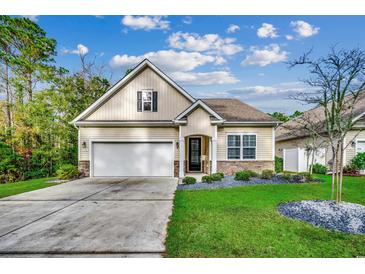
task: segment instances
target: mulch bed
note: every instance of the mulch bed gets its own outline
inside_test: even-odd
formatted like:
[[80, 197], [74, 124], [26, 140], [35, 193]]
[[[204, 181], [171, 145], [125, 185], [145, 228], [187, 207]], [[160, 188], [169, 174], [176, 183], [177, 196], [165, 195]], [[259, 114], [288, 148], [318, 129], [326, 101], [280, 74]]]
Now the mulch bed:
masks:
[[365, 234], [365, 206], [357, 204], [343, 202], [338, 204], [334, 201], [322, 200], [315, 200], [311, 201], [305, 201], [291, 202], [278, 205], [278, 212], [287, 217], [307, 222], [317, 227], [353, 234]]

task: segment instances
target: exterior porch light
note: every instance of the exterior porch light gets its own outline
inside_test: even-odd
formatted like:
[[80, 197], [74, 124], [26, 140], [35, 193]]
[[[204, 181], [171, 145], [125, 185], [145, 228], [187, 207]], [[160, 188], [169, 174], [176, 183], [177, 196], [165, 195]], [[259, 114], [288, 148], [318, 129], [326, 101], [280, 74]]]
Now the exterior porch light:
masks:
[[82, 144], [82, 148], [85, 149], [86, 148], [86, 144], [85, 140]]
[[179, 149], [179, 141], [177, 141], [176, 144], [176, 149]]

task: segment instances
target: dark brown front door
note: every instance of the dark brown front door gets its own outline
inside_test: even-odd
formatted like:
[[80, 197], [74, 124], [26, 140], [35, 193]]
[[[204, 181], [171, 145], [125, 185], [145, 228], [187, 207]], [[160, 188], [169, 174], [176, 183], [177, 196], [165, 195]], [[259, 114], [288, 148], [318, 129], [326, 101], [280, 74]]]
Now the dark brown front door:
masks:
[[199, 138], [189, 138], [189, 171], [201, 171], [201, 139]]

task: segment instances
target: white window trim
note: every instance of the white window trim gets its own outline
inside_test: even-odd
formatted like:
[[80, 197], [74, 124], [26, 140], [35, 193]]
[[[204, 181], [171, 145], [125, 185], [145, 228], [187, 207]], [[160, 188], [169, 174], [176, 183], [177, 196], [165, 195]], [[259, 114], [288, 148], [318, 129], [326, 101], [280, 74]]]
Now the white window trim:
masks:
[[[226, 160], [229, 161], [257, 161], [257, 133], [241, 133], [234, 132], [230, 133], [227, 133], [226, 136]], [[255, 135], [256, 137], [255, 156], [255, 158], [253, 159], [243, 159], [243, 138], [242, 136], [245, 135]], [[240, 139], [240, 159], [229, 159], [228, 156], [228, 147], [232, 148], [232, 146], [228, 146], [228, 136], [230, 135], [237, 135], [241, 136]]]
[[[153, 90], [142, 90], [142, 112], [152, 112], [153, 106]], [[149, 101], [145, 101], [144, 98], [143, 94], [145, 93], [150, 93], [151, 95], [151, 100]], [[144, 107], [144, 103], [146, 102], [150, 102], [151, 104], [151, 109], [149, 110], [145, 110]]]
[[[242, 158], [242, 138], [241, 133], [234, 133], [230, 134], [227, 134], [226, 143], [226, 158], [229, 160], [236, 161], [240, 161]], [[229, 148], [237, 148], [235, 149], [239, 148], [239, 159], [229, 159], [228, 152]], [[231, 136], [240, 136], [240, 146], [229, 146], [228, 144], [229, 142], [228, 137]]]

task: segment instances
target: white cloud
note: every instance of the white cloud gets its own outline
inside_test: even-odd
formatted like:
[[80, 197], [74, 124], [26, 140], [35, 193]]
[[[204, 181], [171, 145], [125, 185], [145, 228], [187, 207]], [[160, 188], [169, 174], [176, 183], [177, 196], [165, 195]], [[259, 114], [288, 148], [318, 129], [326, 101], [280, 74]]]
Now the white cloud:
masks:
[[233, 38], [222, 38], [217, 34], [208, 34], [201, 36], [195, 33], [190, 33], [176, 32], [169, 36], [168, 41], [170, 47], [190, 51], [205, 52], [214, 54], [233, 55], [243, 50], [243, 48], [239, 45], [234, 43], [236, 40]]
[[257, 30], [257, 33], [258, 37], [263, 38], [274, 38], [278, 37], [276, 28], [271, 24], [265, 23], [263, 23], [261, 27]]
[[62, 49], [62, 53], [65, 54], [76, 54], [82, 56], [86, 55], [89, 51], [88, 47], [82, 44], [78, 44], [76, 49], [65, 49], [67, 48]]
[[162, 16], [136, 16], [126, 15], [128, 16], [124, 16], [121, 22], [125, 26], [135, 30], [141, 30], [139, 29], [150, 31], [148, 30], [161, 29], [165, 30], [170, 28], [170, 22], [166, 20], [165, 19], [164, 21]]
[[294, 38], [294, 36], [292, 35], [287, 35], [285, 36], [287, 40], [293, 40]]
[[296, 21], [293, 21], [289, 24], [293, 27], [293, 31], [300, 37], [305, 38], [315, 35], [319, 33], [319, 27], [315, 27], [312, 25], [304, 21], [300, 20]]
[[34, 22], [38, 22], [40, 15], [25, 15], [21, 17], [27, 18]]
[[192, 24], [192, 20], [193, 21], [191, 16], [185, 16], [182, 21], [184, 24], [188, 24], [188, 25]]
[[143, 55], [135, 56], [131, 56], [126, 54], [122, 55], [116, 55], [111, 59], [110, 64], [112, 68], [117, 68], [121, 67], [128, 68], [133, 67], [144, 59], [147, 58], [152, 62], [165, 71], [171, 73], [173, 72], [190, 71], [198, 67], [209, 63], [214, 64], [220, 64], [223, 62], [220, 58], [208, 55], [205, 55], [198, 52], [187, 52], [183, 51], [177, 52], [173, 50], [161, 50], [154, 52], [149, 52]]
[[270, 44], [272, 45], [266, 46], [262, 49], [256, 48], [258, 47], [254, 47], [250, 48], [251, 54], [246, 57], [244, 61], [242, 61], [241, 65], [258, 65], [262, 67], [266, 66], [273, 63], [281, 62], [287, 60], [288, 56], [288, 54], [286, 51], [282, 51], [279, 45], [275, 44]]
[[227, 71], [214, 71], [212, 72], [175, 72], [171, 74], [172, 78], [176, 81], [182, 84], [189, 85], [197, 85], [201, 86], [202, 85], [225, 84], [233, 84], [238, 82], [240, 81], [229, 72]]
[[233, 33], [241, 29], [240, 28], [239, 26], [234, 24], [230, 24], [227, 29], [226, 32], [229, 33]]

